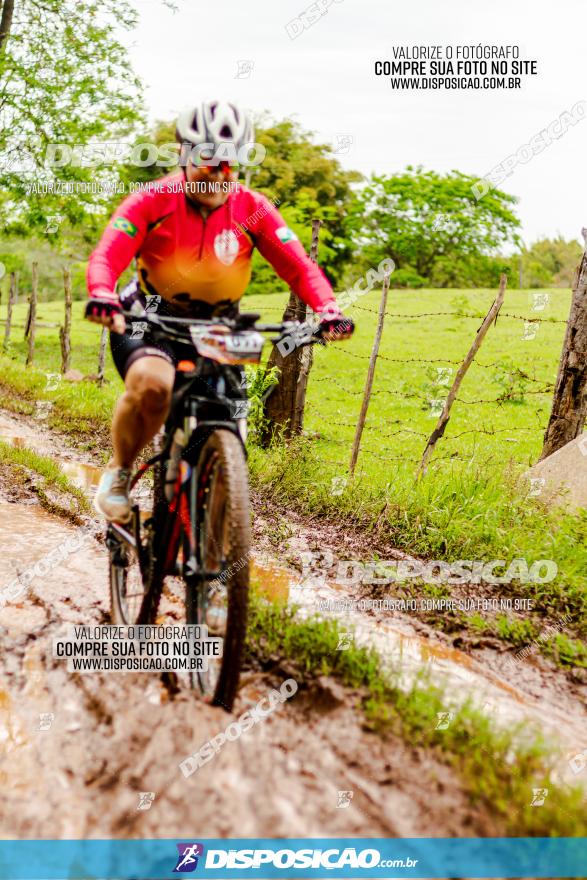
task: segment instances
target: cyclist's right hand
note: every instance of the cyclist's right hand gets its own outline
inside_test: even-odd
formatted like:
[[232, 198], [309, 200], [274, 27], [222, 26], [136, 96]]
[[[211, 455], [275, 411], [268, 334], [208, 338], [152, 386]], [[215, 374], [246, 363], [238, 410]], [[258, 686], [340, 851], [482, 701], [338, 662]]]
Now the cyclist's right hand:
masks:
[[87, 303], [85, 311], [85, 318], [91, 321], [109, 327], [112, 331], [122, 334], [126, 331], [126, 324], [119, 298], [115, 292], [102, 289], [93, 292]]

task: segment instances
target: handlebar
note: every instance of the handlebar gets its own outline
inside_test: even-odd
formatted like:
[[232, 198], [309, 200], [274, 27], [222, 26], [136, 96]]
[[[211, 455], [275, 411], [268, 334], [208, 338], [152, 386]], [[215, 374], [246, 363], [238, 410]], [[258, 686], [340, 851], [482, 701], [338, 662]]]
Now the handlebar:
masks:
[[275, 343], [294, 333], [298, 336], [309, 337], [300, 345], [306, 345], [320, 342], [321, 338], [316, 332], [317, 328], [312, 326], [309, 322], [302, 322], [295, 320], [272, 323], [256, 323], [261, 314], [255, 313], [240, 313], [236, 318], [222, 317], [211, 319], [184, 318], [158, 315], [144, 311], [138, 312], [130, 311], [121, 311], [124, 317], [133, 321], [142, 321], [170, 336], [177, 338], [182, 338], [183, 334], [174, 332], [174, 328], [187, 330], [191, 326], [223, 326], [230, 330], [249, 330], [253, 329], [261, 333], [277, 333], [278, 336], [270, 340]]

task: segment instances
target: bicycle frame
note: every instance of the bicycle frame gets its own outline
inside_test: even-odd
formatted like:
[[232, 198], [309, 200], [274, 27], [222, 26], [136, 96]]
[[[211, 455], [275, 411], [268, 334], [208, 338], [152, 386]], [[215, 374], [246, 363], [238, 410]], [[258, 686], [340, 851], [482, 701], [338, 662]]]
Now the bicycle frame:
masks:
[[[146, 549], [141, 542], [141, 516], [138, 503], [132, 506], [132, 527], [110, 522], [106, 542], [114, 555], [121, 544], [131, 547], [137, 555], [144, 583], [150, 584], [170, 574], [195, 578], [196, 582], [219, 577], [223, 572], [204, 572], [199, 565], [195, 536], [198, 532], [196, 493], [199, 453], [209, 435], [220, 427], [235, 433], [244, 448], [244, 438], [239, 426], [244, 420], [231, 415], [231, 405], [238, 401], [247, 401], [247, 396], [236, 377], [239, 368], [197, 355], [194, 343], [189, 336], [189, 327], [194, 325], [213, 326], [221, 324], [235, 331], [252, 327], [262, 332], [279, 334], [275, 342], [304, 326], [296, 321], [260, 325], [256, 324], [257, 315], [241, 315], [236, 319], [198, 320], [178, 318], [161, 318], [152, 314], [139, 315], [125, 311], [125, 318], [147, 321], [154, 333], [189, 345], [194, 348], [194, 370], [178, 371], [169, 416], [166, 423], [164, 446], [158, 453], [138, 468], [131, 480], [131, 491], [148, 470], [167, 463], [176, 427], [182, 427], [185, 440], [171, 502], [163, 498], [156, 499], [152, 517], [153, 541]], [[189, 554], [179, 566], [177, 561], [182, 533], [189, 538]]]
[[[153, 512], [154, 542], [152, 549], [158, 576], [187, 575], [199, 580], [220, 576], [221, 572], [204, 572], [199, 570], [194, 535], [198, 526], [196, 498], [187, 496], [195, 495], [195, 482], [190, 478], [197, 473], [199, 453], [209, 435], [217, 428], [227, 429], [236, 435], [244, 448], [243, 439], [238, 427], [238, 420], [230, 417], [230, 405], [236, 401], [246, 399], [245, 395], [230, 397], [221, 393], [204, 380], [209, 379], [221, 379], [236, 393], [243, 391], [236, 383], [233, 367], [202, 360], [191, 374], [177, 373], [185, 379], [183, 385], [174, 392], [170, 414], [167, 422], [163, 449], [138, 468], [131, 480], [131, 492], [145, 474], [159, 464], [166, 464], [176, 428], [182, 426], [185, 442], [171, 501], [160, 499]], [[150, 563], [140, 539], [140, 507], [136, 503], [133, 507], [132, 532], [119, 523], [111, 523], [110, 527], [116, 538], [136, 551], [143, 576], [145, 576]], [[182, 531], [190, 543], [190, 555], [179, 568], [176, 563]], [[200, 418], [201, 413], [207, 409], [224, 410], [227, 417]], [[202, 389], [205, 393], [194, 393], [194, 387], [204, 385]]]

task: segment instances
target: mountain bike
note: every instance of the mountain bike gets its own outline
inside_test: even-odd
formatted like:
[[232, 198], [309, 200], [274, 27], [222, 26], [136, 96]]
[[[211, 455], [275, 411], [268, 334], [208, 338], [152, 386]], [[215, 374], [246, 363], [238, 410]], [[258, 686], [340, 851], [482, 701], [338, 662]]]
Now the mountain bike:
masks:
[[[110, 523], [105, 540], [109, 551], [111, 622], [126, 625], [156, 623], [165, 585], [172, 616], [183, 603], [184, 622], [207, 627], [208, 636], [223, 638], [222, 657], [208, 659], [208, 670], [188, 674], [189, 686], [199, 689], [205, 699], [230, 711], [236, 694], [245, 640], [248, 604], [251, 518], [245, 445], [246, 435], [247, 397], [244, 364], [260, 364], [266, 334], [276, 334], [271, 342], [295, 339], [297, 345], [320, 341], [308, 325], [291, 320], [277, 324], [258, 324], [259, 315], [251, 313], [218, 320], [195, 320], [144, 313], [139, 317], [155, 341], [159, 338], [178, 342], [187, 356], [178, 362], [170, 412], [155, 454], [137, 469], [131, 480], [132, 518], [128, 525]], [[126, 318], [137, 322], [134, 312], [124, 312]]]

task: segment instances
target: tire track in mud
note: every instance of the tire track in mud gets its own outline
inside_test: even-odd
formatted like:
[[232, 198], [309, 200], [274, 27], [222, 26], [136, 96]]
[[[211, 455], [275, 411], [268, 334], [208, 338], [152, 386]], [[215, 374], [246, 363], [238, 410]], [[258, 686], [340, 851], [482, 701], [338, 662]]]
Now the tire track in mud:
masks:
[[[486, 836], [500, 832], [485, 808], [470, 806], [456, 773], [427, 752], [390, 735], [385, 741], [363, 729], [355, 703], [359, 698], [331, 680], [300, 681], [297, 695], [235, 742], [227, 742], [218, 755], [186, 780], [177, 765], [291, 674], [247, 669], [232, 717], [183, 690], [173, 696], [155, 675], [139, 674], [68, 674], [64, 663], [52, 659], [51, 642], [63, 625], [104, 623], [108, 615], [107, 564], [105, 548], [92, 538], [43, 576], [34, 579], [25, 595], [0, 609], [0, 776], [5, 794], [0, 810], [0, 833], [5, 837], [175, 837], [184, 835], [273, 837], [338, 836]], [[11, 502], [11, 486], [4, 485], [0, 494], [0, 576], [6, 584], [15, 574], [15, 563], [22, 569], [77, 533], [76, 529], [51, 516], [25, 498]], [[24, 443], [75, 465], [80, 456], [46, 433], [40, 442], [35, 427], [5, 415], [0, 416], [0, 435], [23, 436]], [[138, 809], [140, 792], [155, 793], [150, 809]], [[339, 805], [339, 792], [353, 792], [349, 805]]]

